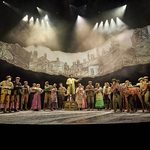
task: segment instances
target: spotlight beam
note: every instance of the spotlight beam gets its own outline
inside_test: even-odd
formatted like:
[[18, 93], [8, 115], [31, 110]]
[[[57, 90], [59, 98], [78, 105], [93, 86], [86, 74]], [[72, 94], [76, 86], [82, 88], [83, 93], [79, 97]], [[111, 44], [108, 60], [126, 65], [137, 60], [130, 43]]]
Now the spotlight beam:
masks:
[[3, 0], [3, 4], [15, 11], [17, 13], [21, 14], [21, 11], [17, 8], [8, 3], [4, 1]]

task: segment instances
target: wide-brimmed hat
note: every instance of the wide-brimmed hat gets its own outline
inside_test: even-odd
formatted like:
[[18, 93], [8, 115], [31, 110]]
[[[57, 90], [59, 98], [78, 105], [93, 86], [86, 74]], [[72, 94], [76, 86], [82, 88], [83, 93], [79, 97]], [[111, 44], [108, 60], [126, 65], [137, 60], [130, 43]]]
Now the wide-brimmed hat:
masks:
[[11, 78], [12, 78], [9, 74], [8, 76], [7, 74], [6, 79]]
[[142, 78], [147, 79], [148, 79], [148, 76], [145, 76]]
[[129, 83], [131, 81], [127, 80], [126, 79], [125, 83]]
[[113, 78], [112, 81], [112, 82], [115, 81], [116, 83], [117, 79]]
[[139, 81], [144, 80], [144, 79], [145, 78], [141, 77], [137, 80]]

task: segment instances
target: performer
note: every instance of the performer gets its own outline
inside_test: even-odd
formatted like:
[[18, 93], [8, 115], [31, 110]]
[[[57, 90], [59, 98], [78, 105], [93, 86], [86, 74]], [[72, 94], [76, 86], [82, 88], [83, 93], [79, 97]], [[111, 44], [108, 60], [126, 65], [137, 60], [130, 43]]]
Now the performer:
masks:
[[111, 110], [112, 109], [111, 96], [111, 88], [109, 83], [107, 82], [105, 82], [103, 89], [103, 94], [104, 98], [105, 108], [107, 111], [108, 109]]
[[92, 109], [93, 111], [94, 107], [94, 92], [95, 90], [93, 84], [92, 86], [92, 81], [89, 81], [87, 87], [86, 85], [86, 90], [84, 91], [86, 91], [88, 106], [88, 110]]
[[57, 84], [55, 83], [54, 83], [52, 88], [51, 91], [51, 99], [50, 108], [52, 111], [58, 108], [58, 104], [57, 95], [57, 86], [56, 88]]
[[45, 83], [44, 89], [45, 93], [44, 98], [44, 110], [49, 108], [50, 107], [51, 97], [51, 93], [52, 85], [49, 85], [49, 83], [47, 80]]
[[0, 104], [0, 109], [3, 109], [1, 108], [2, 106], [1, 105], [3, 105], [4, 109], [3, 112], [6, 113], [7, 112], [7, 108], [9, 104], [10, 101], [11, 91], [13, 88], [13, 83], [11, 81], [11, 76], [6, 76], [6, 80], [5, 80], [0, 83], [1, 89], [1, 95]]
[[31, 88], [30, 89], [30, 93], [29, 97], [28, 108], [31, 109], [32, 105], [32, 100], [33, 102], [34, 95], [36, 92], [36, 85], [37, 87], [36, 83], [33, 83]]
[[144, 101], [146, 105], [148, 111], [150, 112], [150, 104], [149, 99], [150, 93], [149, 89], [150, 91], [148, 83], [148, 76], [145, 76], [144, 79], [143, 86], [143, 90], [142, 91], [144, 95]]
[[14, 111], [19, 111], [20, 98], [22, 86], [20, 82], [20, 77], [16, 77], [15, 81], [13, 81], [14, 87], [14, 89], [12, 91], [12, 95], [11, 100], [10, 109], [12, 109], [14, 103]]
[[67, 80], [66, 83], [68, 85], [67, 90], [67, 94], [69, 97], [71, 93], [72, 96], [74, 100], [75, 98], [75, 82], [79, 82], [79, 80], [77, 80], [74, 78], [73, 77], [72, 73]]
[[38, 111], [41, 110], [41, 95], [43, 91], [40, 87], [40, 84], [38, 84], [37, 83], [36, 88], [34, 88], [36, 92], [34, 95], [32, 103], [32, 105], [31, 109], [34, 110]]
[[65, 87], [64, 87], [62, 83], [59, 84], [58, 95], [58, 106], [61, 110], [62, 109], [64, 108], [64, 104], [66, 92], [67, 91]]
[[81, 83], [79, 83], [77, 88], [76, 91], [76, 97], [75, 101], [76, 101], [78, 105], [78, 109], [81, 110], [83, 110], [81, 109], [87, 107], [82, 105], [85, 105], [85, 101], [86, 97], [85, 93], [84, 88]]
[[24, 85], [22, 87], [22, 91], [21, 104], [21, 110], [23, 110], [23, 106], [24, 104], [24, 109], [27, 110], [28, 110], [27, 106], [30, 92], [30, 88], [28, 84], [28, 81], [24, 81]]
[[136, 111], [135, 108], [137, 108], [136, 97], [135, 88], [128, 79], [127, 81], [126, 79], [125, 83], [126, 93], [125, 94], [127, 101], [127, 112], [135, 112]]
[[113, 94], [113, 108], [115, 113], [117, 110], [117, 105], [119, 105], [119, 108], [122, 113], [122, 102], [119, 89], [120, 88], [119, 81], [120, 80], [112, 79], [112, 82], [111, 91]]
[[99, 110], [103, 108], [104, 108], [103, 94], [102, 91], [103, 91], [102, 86], [101, 88], [99, 83], [97, 83], [95, 84], [95, 88], [96, 98], [95, 107]]

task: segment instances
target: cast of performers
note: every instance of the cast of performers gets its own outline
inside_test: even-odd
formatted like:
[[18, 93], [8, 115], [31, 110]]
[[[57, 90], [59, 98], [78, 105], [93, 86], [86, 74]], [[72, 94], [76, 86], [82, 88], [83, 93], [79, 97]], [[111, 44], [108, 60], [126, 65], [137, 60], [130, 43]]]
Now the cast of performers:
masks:
[[0, 105], [0, 109], [4, 108], [2, 109], [4, 109], [3, 112], [6, 113], [7, 111], [7, 109], [9, 106], [11, 96], [11, 92], [13, 88], [13, 83], [11, 81], [11, 76], [7, 76], [6, 79], [7, 80], [5, 80], [0, 83], [1, 88], [1, 92]]
[[[113, 79], [111, 85], [107, 82], [105, 83], [103, 89], [100, 85], [100, 83], [96, 83], [94, 88], [92, 81], [88, 81], [88, 85], [84, 87], [80, 82], [76, 88], [74, 84], [80, 81], [76, 79], [71, 75], [66, 82], [67, 90], [61, 82], [57, 90], [57, 84], [50, 85], [48, 81], [45, 82], [44, 89], [40, 88], [40, 84], [33, 83], [31, 89], [28, 84], [28, 81], [24, 81], [23, 86], [20, 81], [20, 77], [16, 77], [14, 82], [10, 81], [12, 80], [11, 76], [7, 76], [6, 79], [0, 82], [1, 93], [0, 98], [0, 108], [5, 114], [9, 109], [9, 112], [21, 110], [29, 110], [27, 109], [36, 110], [41, 110], [43, 105], [43, 110], [50, 109], [50, 110], [65, 109], [64, 106], [67, 107], [65, 104], [65, 100], [71, 101], [77, 105], [78, 110], [87, 109], [88, 110], [101, 109], [106, 108], [104, 109], [109, 110], [113, 109], [115, 113], [119, 107], [121, 113], [122, 111], [131, 112], [137, 112], [137, 102], [138, 100], [141, 104], [144, 113], [145, 107], [148, 112], [150, 112], [150, 83], [147, 76], [142, 77], [137, 80], [140, 82], [133, 86], [130, 81], [126, 80], [124, 83], [120, 83], [117, 79]], [[44, 101], [40, 99], [43, 92], [44, 94]]]

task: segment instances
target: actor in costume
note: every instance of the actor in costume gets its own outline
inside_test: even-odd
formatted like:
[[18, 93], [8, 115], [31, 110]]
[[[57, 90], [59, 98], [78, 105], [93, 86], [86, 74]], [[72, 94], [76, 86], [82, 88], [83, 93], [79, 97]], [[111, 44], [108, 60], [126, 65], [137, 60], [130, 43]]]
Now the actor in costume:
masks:
[[7, 109], [9, 105], [11, 93], [11, 91], [13, 88], [13, 83], [11, 81], [11, 76], [7, 76], [6, 79], [7, 80], [5, 80], [0, 83], [1, 89], [1, 94], [0, 105], [2, 108], [2, 104], [4, 108], [3, 112], [6, 113], [7, 111]]
[[38, 111], [41, 110], [41, 95], [43, 91], [40, 87], [40, 83], [39, 85], [38, 83], [34, 89], [36, 92], [34, 95], [32, 103], [32, 105], [31, 109], [34, 110]]
[[50, 86], [48, 81], [45, 82], [44, 91], [45, 92], [44, 99], [44, 110], [49, 108], [50, 107], [51, 97], [51, 92], [52, 86], [51, 84]]
[[34, 95], [36, 92], [36, 83], [33, 83], [31, 88], [30, 89], [30, 93], [29, 97], [28, 108], [31, 109], [32, 103], [34, 96]]
[[79, 82], [79, 80], [75, 80], [77, 79], [73, 78], [72, 73], [67, 80], [66, 83], [68, 87], [67, 88], [67, 94], [68, 96], [72, 95], [73, 99], [75, 98], [75, 82]]
[[150, 112], [150, 102], [149, 101], [150, 93], [149, 89], [150, 91], [148, 83], [148, 76], [145, 76], [144, 78], [143, 87], [142, 91], [144, 95], [144, 101], [146, 105], [148, 111]]
[[82, 106], [86, 104], [84, 104], [85, 102], [86, 97], [85, 93], [84, 88], [81, 83], [79, 83], [77, 88], [76, 91], [76, 97], [75, 101], [76, 101], [78, 105], [78, 109], [80, 110], [86, 106]]
[[112, 82], [113, 82], [111, 87], [111, 91], [113, 94], [113, 108], [115, 113], [117, 110], [117, 105], [118, 105], [121, 112], [122, 112], [122, 102], [120, 94], [120, 89], [119, 80], [113, 79], [112, 78]]
[[66, 89], [63, 85], [62, 83], [59, 84], [58, 95], [58, 107], [61, 109], [65, 108], [64, 107], [64, 103], [67, 89], [66, 91]]
[[57, 86], [56, 88], [57, 84], [55, 83], [54, 83], [52, 88], [51, 91], [51, 99], [50, 108], [52, 111], [57, 109], [58, 107], [57, 93]]
[[94, 107], [94, 94], [95, 90], [93, 84], [92, 86], [92, 81], [89, 81], [87, 86], [86, 87], [85, 92], [86, 90], [87, 100], [88, 106], [88, 110], [92, 109], [93, 111]]
[[22, 86], [20, 81], [20, 77], [16, 77], [16, 79], [17, 80], [13, 81], [14, 89], [12, 90], [12, 94], [10, 108], [11, 110], [13, 107], [13, 103], [14, 105], [14, 111], [19, 111], [20, 98], [21, 94]]
[[97, 108], [99, 110], [103, 108], [104, 108], [103, 94], [102, 92], [103, 92], [102, 86], [101, 88], [99, 83], [96, 83], [95, 86], [96, 100], [95, 104], [95, 108]]
[[27, 110], [28, 110], [27, 106], [30, 92], [30, 88], [28, 84], [28, 81], [24, 81], [24, 85], [22, 87], [22, 91], [21, 104], [21, 110], [23, 110], [23, 107], [24, 105], [24, 109]]
[[136, 96], [135, 90], [133, 86], [129, 80], [126, 80], [125, 82], [125, 86], [127, 90], [126, 95], [127, 100], [127, 104], [128, 108], [127, 106], [127, 112], [134, 112], [135, 111], [136, 99], [135, 95]]
[[111, 88], [109, 83], [107, 82], [105, 82], [103, 89], [103, 95], [104, 99], [105, 109], [108, 110], [108, 109], [111, 110], [112, 109], [111, 96]]

